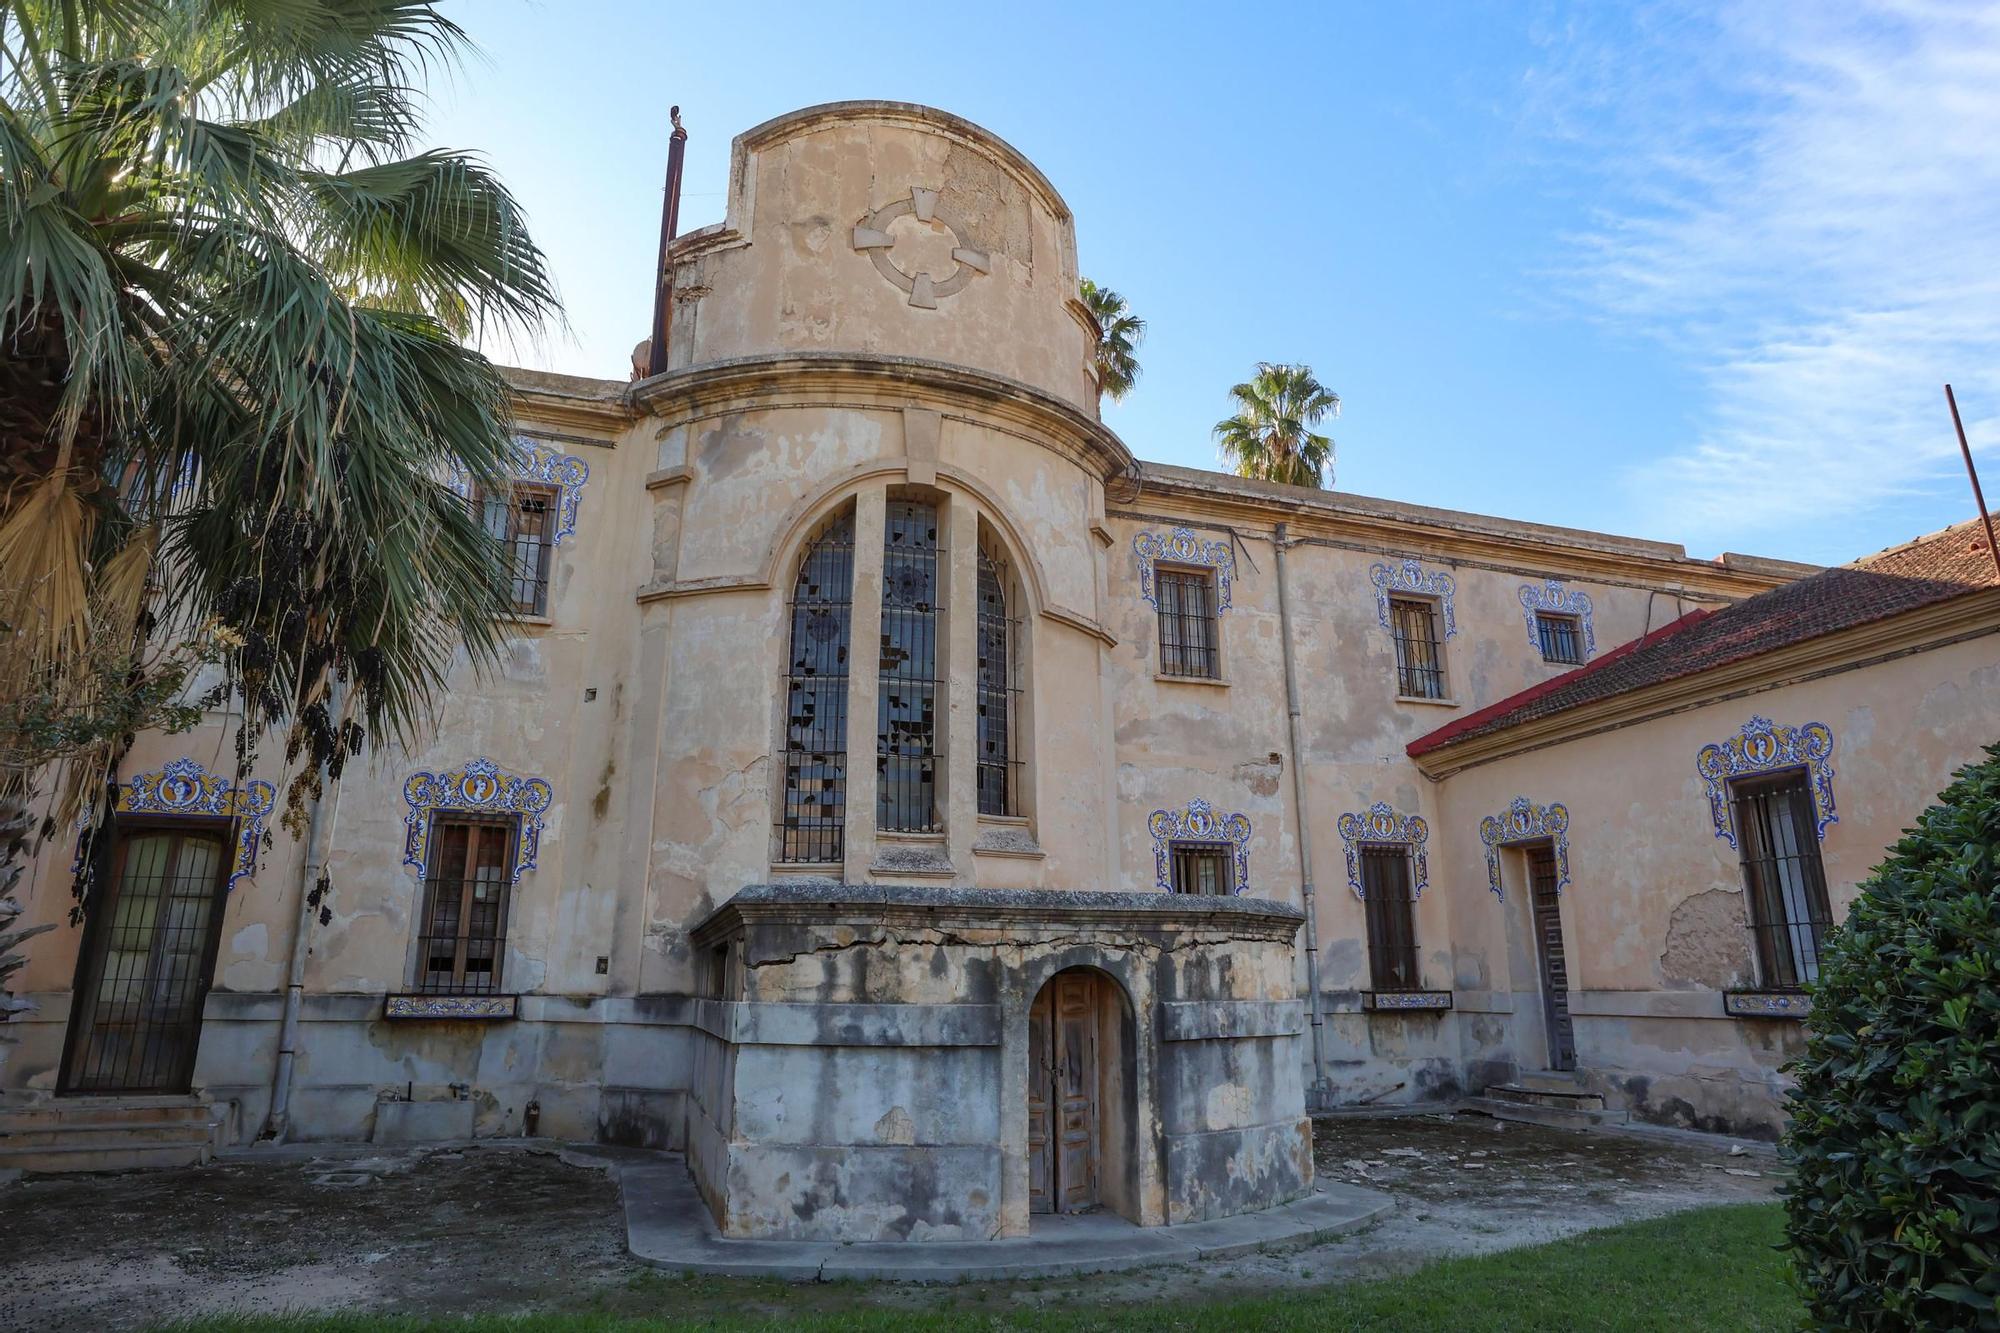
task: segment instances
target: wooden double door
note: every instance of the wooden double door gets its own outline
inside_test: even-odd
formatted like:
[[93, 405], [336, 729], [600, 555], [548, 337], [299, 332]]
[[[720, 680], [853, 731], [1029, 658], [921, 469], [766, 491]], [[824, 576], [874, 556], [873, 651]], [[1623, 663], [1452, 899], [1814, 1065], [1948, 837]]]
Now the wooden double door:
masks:
[[1029, 1019], [1028, 1136], [1031, 1213], [1075, 1213], [1094, 1208], [1099, 1200], [1098, 1181], [1101, 1164], [1101, 1123], [1098, 1033], [1102, 981], [1090, 972], [1065, 972], [1049, 980], [1032, 1003]]

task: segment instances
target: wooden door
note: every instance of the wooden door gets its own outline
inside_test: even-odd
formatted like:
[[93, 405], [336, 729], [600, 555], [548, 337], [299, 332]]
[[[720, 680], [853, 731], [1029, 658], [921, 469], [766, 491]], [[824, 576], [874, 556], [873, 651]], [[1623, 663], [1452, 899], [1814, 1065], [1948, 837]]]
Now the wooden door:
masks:
[[184, 1093], [189, 1089], [219, 936], [230, 856], [225, 830], [188, 821], [185, 825], [117, 828], [109, 872], [93, 910], [72, 999], [73, 1011], [59, 1088], [64, 1093]]
[[1059, 1140], [1056, 1165], [1057, 1209], [1062, 1212], [1079, 1212], [1097, 1205], [1098, 1077], [1096, 1055], [1096, 980], [1088, 974], [1055, 977], [1056, 1092]]
[[1098, 988], [1096, 979], [1087, 973], [1061, 974], [1046, 985], [1031, 1006], [1029, 1019], [1028, 1144], [1030, 1212], [1080, 1212], [1095, 1207], [1098, 1201], [1099, 1133], [1097, 1026]]
[[1527, 852], [1534, 928], [1540, 963], [1543, 1002], [1550, 1068], [1556, 1070], [1574, 1070], [1576, 1060], [1573, 1028], [1568, 1006], [1568, 984], [1554, 852], [1548, 845], [1530, 847]]
[[1053, 1212], [1054, 1188], [1054, 1159], [1051, 1150], [1051, 1102], [1053, 1090], [1053, 1061], [1051, 1057], [1053, 1038], [1051, 986], [1045, 986], [1033, 1002], [1029, 1018], [1028, 1089], [1028, 1150], [1030, 1181], [1030, 1213]]

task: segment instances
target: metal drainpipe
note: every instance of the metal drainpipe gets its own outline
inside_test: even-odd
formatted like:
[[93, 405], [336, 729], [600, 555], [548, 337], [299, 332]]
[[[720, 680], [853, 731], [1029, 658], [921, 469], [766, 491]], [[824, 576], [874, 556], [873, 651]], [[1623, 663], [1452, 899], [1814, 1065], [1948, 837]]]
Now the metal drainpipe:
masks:
[[1319, 953], [1315, 892], [1312, 869], [1307, 780], [1303, 763], [1302, 710], [1289, 608], [1286, 552], [1289, 545], [1288, 525], [1282, 522], [1276, 525], [1276, 573], [1287, 702], [1292, 770], [1298, 826], [1296, 831], [1306, 935], [1306, 965], [1314, 1070], [1313, 1100], [1322, 1108], [1330, 1101], [1325, 1051], [1323, 1004], [1319, 979]]
[[[317, 911], [309, 899], [328, 858], [327, 842], [331, 832], [325, 813], [326, 789], [330, 779], [324, 764], [320, 772], [320, 792], [310, 801], [306, 855], [299, 886], [298, 911], [290, 947], [287, 980], [270, 1107], [260, 1139], [282, 1144], [288, 1135], [289, 1099], [297, 1050], [307, 950], [307, 944]], [[338, 726], [342, 703], [342, 684], [336, 679], [329, 690], [328, 710]]]

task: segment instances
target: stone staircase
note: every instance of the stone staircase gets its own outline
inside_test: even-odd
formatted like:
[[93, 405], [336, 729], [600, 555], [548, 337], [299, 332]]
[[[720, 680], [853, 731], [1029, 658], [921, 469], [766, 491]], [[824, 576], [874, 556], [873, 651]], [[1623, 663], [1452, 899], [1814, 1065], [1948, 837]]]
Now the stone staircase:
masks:
[[1602, 1095], [1588, 1090], [1577, 1073], [1558, 1071], [1520, 1071], [1511, 1082], [1486, 1086], [1481, 1095], [1467, 1100], [1465, 1108], [1503, 1119], [1567, 1128], [1586, 1128], [1596, 1125], [1621, 1125], [1629, 1122], [1627, 1111], [1607, 1109]]
[[38, 1173], [115, 1171], [200, 1165], [212, 1159], [224, 1128], [216, 1108], [205, 1096], [157, 1096], [84, 1096], [0, 1102], [0, 1171], [15, 1170]]

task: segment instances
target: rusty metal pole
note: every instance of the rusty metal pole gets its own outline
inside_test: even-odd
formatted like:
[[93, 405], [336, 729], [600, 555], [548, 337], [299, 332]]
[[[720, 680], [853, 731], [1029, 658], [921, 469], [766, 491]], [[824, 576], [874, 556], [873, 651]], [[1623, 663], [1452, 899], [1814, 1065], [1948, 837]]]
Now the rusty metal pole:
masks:
[[1986, 535], [1989, 554], [1995, 566], [1996, 575], [2000, 575], [2000, 544], [1996, 544], [1992, 519], [1986, 505], [1952, 386], [1948, 382], [1944, 388], [1963, 458]]
[[674, 106], [669, 109], [672, 128], [663, 204], [660, 245], [656, 273], [656, 289], [647, 372], [648, 377], [663, 373], [667, 367], [668, 326], [671, 316], [673, 282], [669, 251], [677, 234], [678, 212], [681, 197], [685, 143], [688, 135], [681, 123], [679, 107]]

